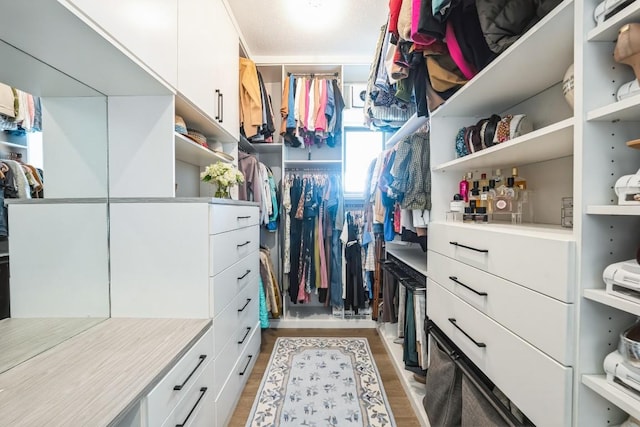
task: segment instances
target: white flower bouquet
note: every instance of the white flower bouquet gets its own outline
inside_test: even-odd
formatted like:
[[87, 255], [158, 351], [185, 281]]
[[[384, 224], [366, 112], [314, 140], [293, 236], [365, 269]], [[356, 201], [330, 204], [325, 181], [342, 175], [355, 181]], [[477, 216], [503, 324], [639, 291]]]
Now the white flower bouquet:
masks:
[[214, 197], [225, 198], [229, 198], [229, 189], [234, 186], [244, 182], [244, 175], [236, 167], [231, 164], [219, 161], [206, 167], [200, 176], [202, 181], [217, 185], [217, 188]]

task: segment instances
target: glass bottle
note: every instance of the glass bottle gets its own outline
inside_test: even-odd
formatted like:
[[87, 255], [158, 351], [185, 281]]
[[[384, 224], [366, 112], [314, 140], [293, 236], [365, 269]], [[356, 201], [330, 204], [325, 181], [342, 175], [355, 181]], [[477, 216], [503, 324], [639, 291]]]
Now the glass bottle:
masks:
[[518, 175], [518, 168], [513, 166], [512, 171], [512, 176], [514, 180], [514, 187], [521, 190], [526, 190], [527, 188], [527, 182], [525, 178]]
[[489, 187], [487, 186], [483, 186], [481, 191], [480, 194], [481, 205], [480, 206], [488, 209], [490, 205], [489, 196]]
[[463, 175], [462, 179], [459, 183], [459, 191], [458, 193], [462, 195], [465, 202], [466, 203], [468, 203], [469, 199], [469, 182], [472, 178], [472, 174], [470, 173], [466, 173], [468, 174]]
[[480, 186], [481, 188], [487, 186], [488, 186], [487, 174], [482, 172], [480, 182]]
[[498, 188], [502, 185], [504, 185], [504, 179], [501, 173], [501, 169], [495, 169], [494, 174], [492, 178], [495, 182], [495, 187]]
[[496, 183], [494, 179], [490, 179], [492, 180], [489, 180], [488, 195], [488, 199], [487, 208], [489, 214], [493, 213], [493, 204], [496, 197], [497, 196]]

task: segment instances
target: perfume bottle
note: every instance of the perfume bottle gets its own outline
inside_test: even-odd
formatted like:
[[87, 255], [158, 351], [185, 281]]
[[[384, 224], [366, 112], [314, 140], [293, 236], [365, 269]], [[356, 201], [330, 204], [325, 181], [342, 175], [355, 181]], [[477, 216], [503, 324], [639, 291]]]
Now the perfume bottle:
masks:
[[481, 206], [488, 209], [490, 205], [489, 194], [489, 187], [487, 186], [483, 186], [481, 191], [480, 194]]
[[493, 214], [510, 214], [513, 212], [514, 202], [516, 194], [513, 185], [514, 185], [514, 181], [512, 177], [508, 177], [506, 185], [503, 184], [497, 191], [497, 194], [493, 201], [492, 206]]
[[501, 169], [496, 169], [492, 178], [495, 182], [495, 187], [498, 188], [502, 185], [504, 184], [504, 177], [502, 176]]
[[468, 203], [469, 199], [469, 182], [472, 178], [472, 173], [468, 173], [463, 176], [461, 181], [459, 183], [459, 191], [458, 193], [462, 195], [465, 203]]
[[515, 187], [521, 190], [526, 190], [527, 188], [527, 182], [525, 178], [518, 175], [518, 168], [513, 166], [512, 171], [512, 176], [514, 180], [514, 187]]
[[487, 174], [482, 172], [480, 182], [480, 186], [481, 188], [487, 186], [488, 186]]
[[484, 206], [482, 201], [481, 198], [481, 191], [479, 185], [479, 181], [473, 181], [473, 187], [470, 191], [469, 201], [470, 205], [471, 205], [473, 201], [473, 206], [476, 207]]
[[489, 214], [493, 214], [493, 204], [496, 197], [497, 196], [496, 183], [494, 179], [490, 179], [489, 182], [488, 193], [488, 197], [487, 210]]

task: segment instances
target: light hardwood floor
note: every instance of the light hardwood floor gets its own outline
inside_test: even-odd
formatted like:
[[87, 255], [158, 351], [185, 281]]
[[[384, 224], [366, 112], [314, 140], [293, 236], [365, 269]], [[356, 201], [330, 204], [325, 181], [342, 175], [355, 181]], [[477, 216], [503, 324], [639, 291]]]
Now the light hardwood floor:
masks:
[[246, 422], [266, 368], [275, 342], [278, 337], [293, 336], [324, 337], [362, 337], [367, 339], [382, 379], [385, 391], [391, 406], [398, 427], [418, 427], [420, 424], [406, 395], [390, 359], [378, 334], [375, 329], [267, 329], [262, 331], [262, 342], [260, 354], [250, 377], [244, 389], [231, 421], [228, 427], [244, 427]]

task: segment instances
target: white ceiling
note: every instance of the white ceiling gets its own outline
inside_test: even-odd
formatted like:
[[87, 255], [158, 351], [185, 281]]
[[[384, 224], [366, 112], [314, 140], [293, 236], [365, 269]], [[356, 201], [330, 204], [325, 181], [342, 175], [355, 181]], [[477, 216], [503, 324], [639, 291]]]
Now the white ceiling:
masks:
[[[388, 0], [226, 0], [240, 33], [241, 41], [248, 56], [258, 64], [354, 64], [345, 68], [345, 80], [362, 81], [361, 73], [368, 74], [368, 67], [373, 58], [380, 29], [386, 22], [388, 10]], [[358, 74], [350, 78], [348, 72]]]

